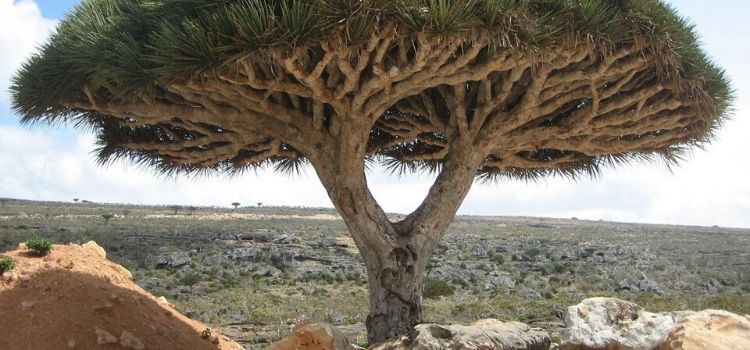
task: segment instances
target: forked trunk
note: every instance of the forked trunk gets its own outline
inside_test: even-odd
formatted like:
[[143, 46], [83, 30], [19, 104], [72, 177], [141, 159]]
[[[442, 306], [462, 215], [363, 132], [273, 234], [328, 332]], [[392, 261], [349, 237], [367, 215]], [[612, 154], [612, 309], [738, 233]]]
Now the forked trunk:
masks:
[[317, 172], [333, 203], [341, 215], [366, 264], [368, 273], [370, 297], [370, 311], [366, 321], [369, 343], [373, 344], [406, 334], [423, 321], [422, 304], [422, 290], [424, 273], [432, 252], [446, 231], [461, 203], [471, 187], [478, 166], [482, 158], [470, 144], [454, 144], [455, 152], [448, 158], [423, 203], [403, 221], [395, 223], [391, 221], [369, 191], [365, 175], [364, 156], [357, 144], [342, 144], [333, 160], [313, 162]]

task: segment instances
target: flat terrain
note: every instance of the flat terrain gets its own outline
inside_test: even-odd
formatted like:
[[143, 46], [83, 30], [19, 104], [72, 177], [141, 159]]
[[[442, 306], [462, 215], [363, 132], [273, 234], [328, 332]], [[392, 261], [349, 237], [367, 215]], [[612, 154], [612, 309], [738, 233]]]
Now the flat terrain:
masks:
[[[341, 219], [330, 209], [271, 208], [220, 208], [154, 207], [8, 200], [0, 208], [0, 251], [10, 250], [32, 236], [45, 236], [58, 243], [96, 241], [106, 249], [110, 259], [129, 268], [142, 287], [173, 302], [183, 313], [222, 330], [249, 349], [260, 348], [288, 333], [293, 325], [308, 320], [322, 320], [337, 325], [361, 344], [366, 339], [362, 323], [368, 311], [365, 269]], [[427, 322], [466, 322], [488, 317], [526, 322], [556, 331], [562, 324], [560, 317], [564, 308], [590, 296], [614, 296], [636, 302], [652, 311], [717, 308], [750, 315], [750, 230], [740, 229], [631, 224], [564, 219], [485, 217], [458, 217], [431, 262], [426, 282], [425, 317]]]

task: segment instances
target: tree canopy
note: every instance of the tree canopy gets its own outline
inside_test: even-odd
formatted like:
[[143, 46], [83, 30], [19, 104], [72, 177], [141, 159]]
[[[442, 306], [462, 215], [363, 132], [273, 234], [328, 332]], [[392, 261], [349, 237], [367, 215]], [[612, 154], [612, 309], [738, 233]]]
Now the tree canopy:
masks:
[[14, 106], [25, 122], [70, 122], [98, 133], [100, 161], [124, 157], [165, 172], [232, 171], [271, 165], [280, 170], [295, 170], [322, 150], [329, 141], [350, 133], [363, 136], [364, 157], [399, 171], [439, 170], [457, 135], [472, 135], [473, 146], [487, 151], [477, 173], [487, 180], [505, 176], [527, 178], [549, 175], [597, 174], [601, 166], [635, 159], [660, 157], [673, 162], [685, 148], [706, 143], [731, 107], [732, 92], [725, 74], [702, 51], [692, 25], [660, 0], [84, 0], [60, 25], [55, 33], [16, 75], [11, 88]]

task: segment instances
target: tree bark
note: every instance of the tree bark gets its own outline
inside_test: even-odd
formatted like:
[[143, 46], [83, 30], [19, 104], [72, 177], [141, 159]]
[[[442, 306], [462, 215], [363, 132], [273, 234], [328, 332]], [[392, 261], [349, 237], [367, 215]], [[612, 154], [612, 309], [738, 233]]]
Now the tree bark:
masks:
[[408, 333], [414, 326], [423, 322], [422, 298], [423, 276], [430, 254], [406, 241], [404, 245], [394, 247], [389, 251], [377, 252], [378, 259], [365, 262], [368, 270], [370, 301], [370, 310], [366, 322], [369, 343], [373, 344]]

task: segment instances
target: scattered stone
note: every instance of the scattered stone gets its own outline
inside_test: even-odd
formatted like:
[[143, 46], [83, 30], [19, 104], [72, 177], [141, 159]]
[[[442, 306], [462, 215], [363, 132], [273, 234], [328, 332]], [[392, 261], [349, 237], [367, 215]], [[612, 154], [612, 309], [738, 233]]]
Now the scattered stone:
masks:
[[99, 345], [110, 344], [114, 344], [118, 342], [118, 340], [115, 336], [108, 332], [97, 328], [96, 327], [95, 331], [97, 338], [97, 342]]
[[500, 271], [493, 271], [485, 278], [484, 289], [486, 291], [493, 290], [499, 287], [503, 287], [509, 289], [515, 288], [516, 284], [514, 279], [509, 273]]
[[299, 244], [300, 240], [292, 235], [284, 234], [279, 237], [273, 240], [273, 243], [276, 244], [286, 245], [295, 244]]
[[625, 290], [634, 293], [650, 292], [651, 293], [661, 294], [663, 292], [661, 290], [655, 282], [649, 279], [644, 275], [638, 280], [627, 278], [623, 280], [619, 283], [618, 290], [622, 291]]
[[167, 307], [174, 308], [174, 305], [167, 300], [164, 296], [161, 296], [157, 298], [157, 302], [161, 305]]
[[29, 301], [23, 301], [21, 304], [21, 309], [24, 311], [30, 311], [36, 303], [37, 302]]
[[92, 307], [95, 312], [104, 312], [109, 310], [113, 308], [114, 305], [110, 302], [105, 302], [104, 304], [100, 305], [96, 305]]
[[189, 255], [187, 252], [179, 251], [172, 252], [165, 252], [159, 255], [152, 257], [147, 258], [146, 264], [152, 265], [159, 269], [178, 269], [186, 266], [190, 264], [191, 260]]
[[215, 344], [219, 344], [220, 343], [220, 339], [217, 335], [213, 335], [209, 338], [211, 342], [211, 343]]
[[740, 316], [729, 312], [716, 310], [705, 310], [688, 316], [670, 332], [665, 342], [659, 346], [657, 350], [701, 350], [705, 349], [720, 350], [729, 350], [750, 349], [750, 316]]
[[267, 350], [344, 350], [349, 349], [349, 342], [345, 335], [338, 329], [326, 323], [313, 323], [296, 327], [292, 334], [271, 345]]
[[402, 337], [372, 346], [367, 350], [402, 350], [445, 349], [478, 350], [548, 350], [551, 344], [551, 339], [547, 332], [539, 328], [532, 328], [525, 324], [517, 322], [504, 322], [493, 319], [487, 319], [478, 321], [469, 326], [459, 325], [444, 326], [435, 324], [425, 324], [416, 326], [410, 334]]
[[18, 277], [16, 273], [14, 272], [7, 272], [0, 275], [0, 279], [1, 281], [9, 283], [14, 281], [19, 278]]
[[57, 263], [62, 267], [67, 269], [71, 269], [74, 267], [74, 263], [71, 259], [65, 258], [61, 258], [57, 260]]
[[75, 339], [70, 339], [67, 344], [68, 346], [68, 348], [73, 349], [76, 347], [77, 343]]
[[597, 349], [622, 350], [653, 349], [663, 342], [669, 333], [681, 319], [689, 313], [670, 313], [658, 314], [646, 312], [639, 306], [633, 303], [612, 298], [591, 298], [583, 301], [579, 304], [569, 307], [565, 316], [566, 327], [561, 334], [560, 350], [592, 350]]
[[142, 350], [146, 347], [141, 341], [128, 331], [124, 330], [121, 335], [119, 343], [124, 347], [133, 349], [138, 350]]

